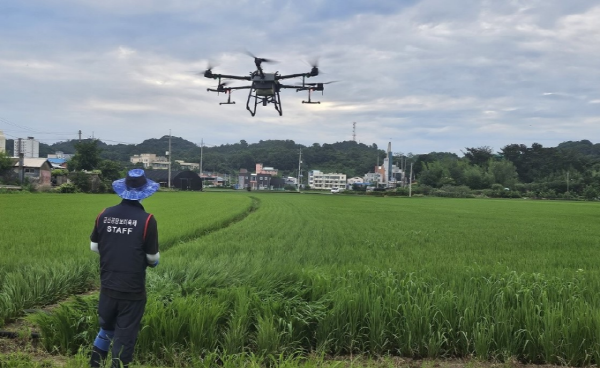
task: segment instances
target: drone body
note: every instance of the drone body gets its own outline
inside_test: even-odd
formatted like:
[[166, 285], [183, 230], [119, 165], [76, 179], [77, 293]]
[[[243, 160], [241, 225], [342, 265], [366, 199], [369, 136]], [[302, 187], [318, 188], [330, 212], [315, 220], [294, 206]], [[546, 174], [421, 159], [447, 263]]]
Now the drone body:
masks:
[[[231, 101], [231, 92], [235, 90], [248, 89], [249, 91], [246, 107], [252, 116], [255, 116], [258, 104], [265, 106], [272, 103], [281, 117], [282, 109], [280, 95], [280, 89], [295, 89], [296, 92], [303, 91], [308, 91], [308, 101], [302, 101], [302, 103], [315, 104], [320, 104], [320, 101], [311, 101], [311, 91], [323, 91], [324, 85], [333, 82], [321, 83], [305, 83], [305, 79], [319, 75], [318, 65], [314, 64], [310, 72], [286, 75], [282, 75], [277, 72], [273, 73], [268, 73], [264, 72], [261, 66], [263, 62], [269, 63], [273, 60], [255, 57], [253, 54], [247, 53], [254, 58], [256, 70], [248, 76], [243, 76], [220, 74], [213, 74], [211, 66], [203, 73], [204, 77], [212, 79], [218, 79], [218, 85], [216, 89], [208, 88], [208, 92], [226, 93], [228, 97], [227, 101], [219, 104], [235, 104], [235, 101]], [[221, 82], [222, 79], [228, 79], [252, 82], [249, 86], [245, 86], [227, 87], [227, 82]], [[302, 77], [302, 85], [286, 85], [279, 82], [282, 80]]]

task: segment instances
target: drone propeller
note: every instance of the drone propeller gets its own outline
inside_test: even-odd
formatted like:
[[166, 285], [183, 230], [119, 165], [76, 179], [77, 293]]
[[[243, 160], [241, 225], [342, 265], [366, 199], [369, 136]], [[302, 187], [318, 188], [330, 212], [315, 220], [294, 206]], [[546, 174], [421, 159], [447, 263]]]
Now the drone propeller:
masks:
[[311, 76], [317, 76], [319, 73], [319, 66], [318, 68], [319, 61], [319, 57], [317, 56], [306, 61], [311, 67], [311, 73], [310, 71]]
[[245, 50], [245, 53], [255, 59], [255, 63], [259, 64], [263, 62], [268, 63], [276, 63], [278, 62], [272, 59], [260, 58], [254, 55], [254, 54], [247, 50]]

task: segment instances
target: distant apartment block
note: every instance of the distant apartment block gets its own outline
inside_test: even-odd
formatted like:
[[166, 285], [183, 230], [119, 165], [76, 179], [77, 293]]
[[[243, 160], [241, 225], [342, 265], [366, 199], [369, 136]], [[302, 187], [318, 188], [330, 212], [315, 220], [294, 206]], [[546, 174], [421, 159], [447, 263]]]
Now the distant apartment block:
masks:
[[321, 189], [325, 190], [330, 189], [333, 187], [337, 187], [346, 188], [346, 175], [338, 173], [324, 173], [318, 170], [314, 170], [309, 172], [308, 185], [313, 189]]
[[4, 135], [2, 131], [0, 129], [0, 153], [5, 152], [6, 152], [6, 140]]
[[182, 171], [183, 170], [199, 170], [200, 164], [198, 163], [191, 163], [185, 162], [182, 160], [175, 160], [179, 165]]
[[14, 139], [14, 157], [19, 157], [19, 153], [23, 153], [23, 158], [39, 158], [39, 141], [35, 140], [34, 137], [29, 137], [26, 139]]
[[169, 163], [168, 159], [163, 156], [158, 156], [155, 154], [143, 153], [139, 155], [134, 155], [130, 157], [130, 162], [134, 164], [142, 163], [144, 168], [163, 169], [168, 169]]

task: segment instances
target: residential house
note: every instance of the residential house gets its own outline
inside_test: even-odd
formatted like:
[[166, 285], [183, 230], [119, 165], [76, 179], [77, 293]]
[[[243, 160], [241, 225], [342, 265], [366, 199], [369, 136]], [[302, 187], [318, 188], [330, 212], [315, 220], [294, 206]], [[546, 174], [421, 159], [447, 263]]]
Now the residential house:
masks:
[[256, 166], [256, 173], [259, 174], [268, 174], [272, 176], [277, 176], [278, 172], [278, 170], [273, 168], [274, 167], [266, 167], [261, 163], [257, 163]]
[[19, 159], [14, 159], [13, 170], [20, 178], [21, 172], [24, 179], [28, 179], [32, 183], [38, 185], [51, 185], [51, 173], [52, 167], [46, 158], [34, 158], [24, 157], [22, 167]]

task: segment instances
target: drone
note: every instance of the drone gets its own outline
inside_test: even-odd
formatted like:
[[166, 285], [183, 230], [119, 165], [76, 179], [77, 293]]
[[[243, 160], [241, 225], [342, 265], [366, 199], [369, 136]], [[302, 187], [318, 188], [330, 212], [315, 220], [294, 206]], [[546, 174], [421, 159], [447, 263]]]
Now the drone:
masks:
[[[280, 94], [281, 89], [294, 89], [298, 92], [303, 91], [308, 91], [308, 101], [302, 101], [303, 104], [320, 104], [320, 101], [313, 101], [311, 98], [311, 92], [321, 91], [323, 95], [324, 86], [335, 81], [320, 83], [306, 83], [306, 79], [317, 76], [319, 71], [316, 61], [312, 63], [310, 72], [285, 75], [281, 75], [278, 71], [271, 73], [265, 72], [262, 67], [262, 63], [271, 63], [276, 62], [273, 60], [254, 56], [251, 52], [245, 52], [250, 56], [254, 58], [256, 69], [247, 76], [243, 76], [222, 74], [216, 74], [212, 72], [212, 66], [208, 66], [207, 70], [203, 73], [204, 77], [212, 79], [217, 79], [218, 83], [216, 88], [207, 88], [207, 92], [225, 93], [228, 101], [219, 103], [219, 105], [224, 105], [235, 104], [235, 101], [231, 101], [231, 95], [232, 91], [247, 89], [249, 90], [246, 108], [253, 117], [256, 113], [256, 109], [259, 104], [266, 106], [271, 103], [274, 104], [275, 110], [282, 116], [282, 108]], [[303, 83], [295, 85], [290, 85], [282, 84], [280, 81], [293, 78], [301, 78]], [[252, 82], [249, 86], [228, 86], [231, 82], [226, 80], [239, 80]]]

